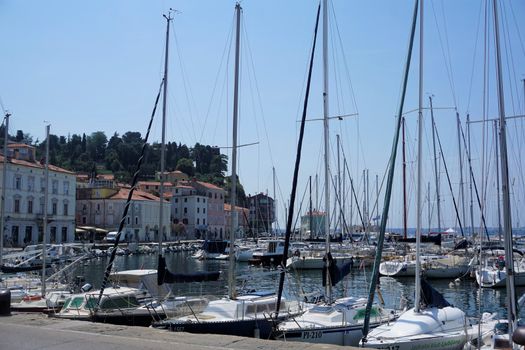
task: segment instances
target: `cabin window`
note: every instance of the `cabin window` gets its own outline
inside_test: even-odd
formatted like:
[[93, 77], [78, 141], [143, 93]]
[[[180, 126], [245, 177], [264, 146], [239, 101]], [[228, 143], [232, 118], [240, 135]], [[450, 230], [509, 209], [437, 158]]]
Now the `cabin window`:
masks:
[[135, 308], [139, 306], [139, 304], [136, 298], [137, 297], [131, 296], [127, 297], [125, 296], [103, 300], [100, 307], [102, 309], [120, 309]]
[[[84, 299], [84, 297], [83, 296], [79, 296], [71, 299], [69, 299], [69, 305], [64, 304], [64, 307], [62, 308], [67, 308], [65, 307], [69, 306], [69, 308], [78, 309], [82, 306]], [[68, 302], [67, 300], [66, 303]]]

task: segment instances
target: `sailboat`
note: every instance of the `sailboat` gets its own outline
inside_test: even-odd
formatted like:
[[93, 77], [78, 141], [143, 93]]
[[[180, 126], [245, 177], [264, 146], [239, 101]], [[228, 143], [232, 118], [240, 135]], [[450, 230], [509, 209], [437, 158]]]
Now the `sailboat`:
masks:
[[[418, 137], [417, 200], [416, 262], [415, 281], [415, 298], [414, 307], [406, 311], [393, 323], [381, 325], [370, 332], [365, 328], [362, 343], [363, 347], [376, 348], [393, 348], [401, 350], [419, 348], [438, 348], [444, 350], [461, 350], [467, 341], [467, 320], [464, 312], [460, 309], [452, 306], [435, 290], [431, 286], [421, 279], [421, 246], [422, 180], [422, 147], [423, 125], [422, 121], [423, 93], [423, 4], [416, 0], [414, 8], [411, 37], [407, 65], [405, 69], [405, 87], [409, 69], [408, 64], [413, 43], [419, 5], [419, 28], [420, 32], [419, 69], [419, 106]], [[369, 293], [373, 294], [373, 283]], [[375, 283], [374, 275], [371, 282]]]
[[[287, 341], [298, 341], [342, 345], [358, 345], [362, 332], [363, 319], [367, 298], [345, 297], [333, 301], [331, 287], [341, 280], [350, 271], [351, 263], [338, 266], [332, 255], [330, 245], [330, 222], [329, 218], [330, 208], [329, 140], [328, 125], [328, 96], [327, 43], [328, 13], [327, 0], [323, 0], [323, 28], [324, 98], [324, 129], [325, 195], [325, 208], [327, 215], [325, 222], [325, 237], [326, 235], [323, 276], [323, 284], [325, 288], [324, 302], [307, 309], [302, 315], [292, 317], [288, 320], [278, 324], [273, 334], [274, 338]], [[373, 325], [376, 326], [383, 322], [391, 321], [397, 317], [394, 311], [384, 309], [379, 305], [374, 307]], [[320, 8], [319, 7], [312, 53], [312, 60], [315, 49], [315, 41], [318, 25]], [[289, 224], [291, 221], [291, 215], [288, 216]]]
[[[219, 334], [266, 338], [270, 336], [275, 319], [271, 316], [275, 311], [277, 302], [276, 293], [270, 291], [254, 292], [237, 296], [235, 281], [235, 234], [237, 230], [236, 201], [237, 171], [237, 133], [239, 77], [241, 7], [238, 2], [235, 7], [236, 17], [235, 67], [233, 121], [231, 192], [232, 224], [230, 232], [229, 266], [228, 277], [229, 295], [221, 299], [210, 301], [202, 312], [196, 312], [184, 317], [172, 318], [159, 322], [153, 323], [153, 327], [167, 329], [180, 332]], [[280, 317], [281, 321], [290, 314], [295, 314], [301, 312], [300, 304], [296, 301], [285, 301], [284, 312]]]

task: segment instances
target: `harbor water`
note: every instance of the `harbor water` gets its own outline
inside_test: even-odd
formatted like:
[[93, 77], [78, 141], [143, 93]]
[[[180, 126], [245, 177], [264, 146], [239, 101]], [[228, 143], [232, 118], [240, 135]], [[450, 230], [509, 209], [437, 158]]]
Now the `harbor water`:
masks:
[[[474, 279], [466, 277], [456, 282], [449, 280], [431, 280], [430, 284], [443, 295], [453, 305], [465, 311], [468, 316], [475, 317], [481, 312], [497, 312], [500, 319], [507, 316], [506, 292], [505, 288], [495, 289], [485, 288], [480, 291]], [[173, 272], [182, 273], [189, 273], [199, 271], [221, 271], [221, 275], [218, 281], [199, 283], [173, 284], [172, 290], [175, 295], [204, 295], [214, 297], [221, 297], [227, 294], [229, 261], [219, 260], [199, 260], [192, 258], [190, 252], [170, 252], [165, 255], [168, 268]], [[243, 263], [236, 263], [235, 270], [238, 291], [263, 290], [276, 291], [279, 279], [279, 271]], [[320, 270], [303, 270], [299, 271], [290, 271], [286, 276], [286, 295], [291, 296], [296, 295], [303, 299], [306, 295], [310, 300], [318, 295], [323, 294], [322, 279], [322, 274]], [[398, 308], [404, 304], [409, 307], [413, 306], [414, 294], [414, 278], [402, 278], [380, 277], [380, 290], [386, 306]], [[365, 269], [356, 267], [347, 277], [332, 289], [333, 299], [345, 296], [367, 297], [371, 273], [370, 267]], [[92, 284], [94, 288], [100, 288], [109, 257], [90, 259], [72, 271], [72, 276], [83, 276], [86, 283]], [[114, 265], [114, 271], [119, 271], [133, 269], [157, 269], [157, 254], [146, 255], [137, 255], [117, 256]], [[517, 297], [525, 293], [525, 288], [517, 288]], [[520, 316], [524, 318], [525, 314], [520, 310]]]

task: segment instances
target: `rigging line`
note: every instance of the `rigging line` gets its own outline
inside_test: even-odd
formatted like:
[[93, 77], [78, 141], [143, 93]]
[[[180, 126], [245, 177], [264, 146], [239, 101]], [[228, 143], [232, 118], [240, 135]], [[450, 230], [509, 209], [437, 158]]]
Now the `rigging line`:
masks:
[[342, 59], [347, 77], [352, 98], [352, 100], [356, 113], [359, 114], [359, 110], [358, 109], [351, 77], [350, 76], [350, 71], [348, 67], [348, 63], [346, 59], [346, 56], [339, 28], [335, 10], [332, 2], [331, 4], [332, 12], [334, 20], [333, 22], [335, 26], [340, 49], [342, 53], [343, 59]]
[[480, 27], [481, 23], [481, 15], [483, 7], [483, 1], [480, 1], [480, 5], [479, 7], [477, 27], [476, 32], [476, 36], [474, 44], [473, 56], [472, 61], [472, 67], [471, 72], [470, 79], [467, 102], [467, 113], [470, 109], [470, 105], [473, 87], [474, 71], [476, 59], [477, 55], [476, 54], [478, 44]]
[[[434, 6], [434, 2], [431, 2], [432, 6], [433, 13], [435, 21], [442, 54], [445, 65], [446, 73], [447, 71], [447, 76], [451, 91], [454, 104], [457, 108], [457, 102], [454, 84], [452, 76], [452, 69], [450, 61], [450, 51], [448, 48], [448, 39], [446, 36], [445, 39], [447, 42], [447, 51], [445, 49], [441, 32], [438, 19], [437, 20], [436, 12]], [[446, 30], [446, 23], [445, 19], [443, 19], [445, 30], [445, 36], [447, 35]], [[442, 7], [443, 14], [443, 18], [445, 17], [443, 8]]]
[[[508, 24], [507, 15], [504, 4], [500, 3], [501, 7], [502, 19], [502, 23], [501, 25], [503, 33], [505, 46], [505, 54], [507, 61], [507, 69], [512, 109], [514, 114], [518, 114], [521, 109], [519, 96], [519, 84], [514, 77], [517, 76], [515, 68], [514, 60], [509, 29], [510, 25]], [[516, 91], [512, 91], [514, 87]], [[517, 107], [515, 106], [517, 103]]]
[[[182, 55], [182, 50], [177, 37], [174, 26], [172, 26], [171, 29], [175, 43], [177, 53], [179, 60], [179, 68], [181, 71], [182, 80], [184, 88], [185, 95], [187, 106], [188, 104], [188, 109], [190, 116], [191, 131], [193, 135], [195, 141], [198, 141], [197, 136], [195, 130], [194, 119], [193, 107], [196, 103], [190, 103], [195, 101], [193, 97], [191, 86], [187, 78], [186, 70], [183, 62]], [[172, 98], [176, 101], [174, 97]], [[206, 126], [204, 124], [203, 128]]]
[[523, 56], [525, 56], [525, 51], [524, 42], [521, 37], [521, 34], [519, 30], [518, 22], [516, 19], [516, 18], [513, 6], [512, 7], [512, 2], [508, 2], [510, 9], [511, 9], [512, 17], [513, 18], [516, 29], [516, 33], [518, 37], [519, 41]]
[[[225, 42], [219, 65], [213, 86], [212, 93], [205, 116], [204, 125], [206, 125], [211, 112], [211, 108], [213, 103], [213, 99], [218, 85], [219, 78], [221, 74], [222, 69], [226, 54], [229, 61], [229, 56], [231, 48], [231, 41], [233, 33], [233, 29], [235, 20], [235, 13], [232, 18], [232, 22], [229, 33]], [[198, 140], [202, 140], [205, 129], [204, 127]], [[217, 131], [217, 128], [213, 129]]]
[[115, 238], [109, 261], [107, 265], [98, 298], [96, 304], [95, 310], [99, 309], [101, 300], [105, 289], [109, 281], [109, 276], [112, 270], [117, 250], [125, 223], [128, 211], [131, 204], [132, 198], [141, 170], [142, 165], [148, 145], [148, 140], [154, 119], [164, 83], [164, 78], [161, 82], [155, 101], [142, 147], [141, 154], [138, 160], [130, 189], [119, 225], [118, 232]]
[[[483, 214], [479, 193], [473, 171], [470, 151], [468, 147], [465, 135], [463, 129], [460, 124], [460, 131], [463, 144], [467, 157], [468, 166], [469, 168], [469, 172], [475, 192], [478, 204], [480, 211], [482, 223], [488, 240], [489, 239], [490, 239], [488, 232], [484, 214]], [[437, 134], [437, 129], [436, 132]]]
[[463, 229], [463, 227], [459, 213], [458, 207], [456, 202], [448, 169], [447, 165], [446, 164], [439, 134], [439, 133], [436, 127], [435, 131], [441, 155], [441, 159], [444, 166], [445, 171], [450, 192], [451, 192], [453, 202], [456, 216], [456, 218], [459, 224], [462, 237], [465, 237]]

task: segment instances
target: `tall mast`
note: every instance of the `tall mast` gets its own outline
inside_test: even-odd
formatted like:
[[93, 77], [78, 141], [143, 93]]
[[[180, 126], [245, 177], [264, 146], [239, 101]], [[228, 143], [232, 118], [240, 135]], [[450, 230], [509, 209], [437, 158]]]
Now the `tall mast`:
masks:
[[[516, 303], [514, 272], [513, 250], [512, 243], [512, 225], [510, 203], [508, 166], [505, 115], [503, 86], [499, 34], [498, 14], [497, 9], [497, 0], [493, 0], [494, 21], [496, 52], [498, 104], [499, 115], [500, 143], [500, 155], [502, 182], [503, 218], [505, 238], [504, 242], [505, 250], [506, 262], [505, 266], [507, 279], [506, 280], [508, 316], [509, 334], [513, 333], [517, 310]], [[511, 338], [508, 339], [512, 342]]]
[[337, 226], [338, 228], [341, 224], [341, 233], [343, 232], [342, 225], [342, 216], [341, 195], [341, 178], [340, 157], [340, 135], [338, 134], [336, 135], [337, 139], [337, 164], [338, 187], [337, 192], [338, 190], [338, 196], [337, 194], [336, 198], [340, 199], [335, 201], [339, 209], [338, 212]]
[[421, 0], [420, 10], [419, 34], [420, 32], [419, 63], [419, 95], [418, 118], [418, 151], [417, 184], [417, 202], [416, 217], [417, 221], [416, 236], [416, 260], [415, 283], [415, 306], [414, 311], [419, 314], [420, 308], [420, 294], [421, 286], [420, 275], [421, 271], [420, 260], [421, 230], [422, 222], [421, 224], [422, 192], [422, 157], [423, 117], [423, 39], [423, 0]]
[[49, 140], [50, 125], [46, 125], [46, 141], [45, 164], [45, 181], [44, 202], [43, 225], [42, 253], [42, 266], [41, 289], [41, 294], [43, 298], [45, 296], [46, 288], [45, 280], [46, 260], [46, 251], [47, 231], [48, 209], [48, 204], [49, 170], [49, 150], [50, 138]]
[[164, 230], [163, 212], [164, 202], [164, 187], [165, 165], [165, 136], [166, 114], [167, 97], [168, 75], [169, 40], [169, 33], [170, 23], [172, 19], [170, 12], [168, 16], [164, 15], [167, 22], [166, 32], [165, 53], [163, 87], [163, 95], [162, 118], [161, 154], [160, 175], [160, 179], [159, 195], [160, 199], [159, 204], [159, 224], [158, 241], [159, 245], [158, 249], [159, 257], [162, 257], [162, 246]]
[[276, 197], [276, 176], [275, 167], [272, 167], [273, 181], [273, 197], [274, 195], [273, 201], [272, 214], [272, 218], [275, 222], [274, 229], [275, 233], [277, 231], [275, 226], [276, 226], [277, 223], [276, 218], [277, 217], [276, 212], [276, 202], [277, 204]]
[[[469, 184], [470, 206], [470, 220], [471, 232], [471, 236], [473, 236], [474, 232], [474, 217], [473, 204], [473, 177], [469, 176]], [[472, 175], [471, 174], [471, 149], [470, 126], [470, 117], [468, 113], [467, 116], [467, 121], [466, 125], [467, 131], [467, 153], [469, 168], [469, 175]]]
[[312, 206], [312, 176], [310, 176], [309, 179], [309, 192], [310, 196], [309, 205], [310, 208], [309, 213], [309, 229], [310, 233], [309, 238], [312, 238], [313, 229], [312, 224], [313, 207]]
[[234, 276], [235, 272], [234, 246], [237, 226], [236, 198], [237, 178], [237, 138], [238, 116], [238, 98], [240, 51], [240, 28], [241, 12], [242, 8], [238, 2], [235, 7], [236, 13], [236, 32], [235, 55], [234, 82], [233, 129], [232, 154], [231, 194], [231, 228], [230, 232], [229, 271], [229, 295], [230, 299], [236, 299], [236, 292]]
[[403, 164], [402, 168], [403, 186], [403, 230], [404, 236], [405, 240], [407, 237], [407, 202], [406, 179], [406, 148], [405, 133], [405, 129], [406, 121], [404, 116], [401, 116], [402, 130], [402, 158]]
[[440, 192], [438, 163], [438, 159], [436, 153], [436, 128], [434, 116], [433, 111], [432, 96], [429, 96], [430, 109], [431, 113], [432, 133], [433, 144], [434, 162], [435, 187], [436, 193], [437, 215], [437, 224], [438, 232], [442, 232], [441, 224], [441, 220], [440, 197]]
[[3, 149], [4, 157], [3, 161], [2, 178], [2, 187], [1, 204], [0, 227], [0, 266], [4, 265], [3, 264], [3, 254], [5, 231], [5, 198], [6, 194], [7, 174], [7, 153], [8, 137], [8, 133], [9, 121], [10, 113], [6, 112], [5, 115], [4, 145]]
[[461, 123], [459, 114], [456, 110], [457, 131], [458, 139], [458, 151], [459, 173], [459, 178], [460, 176], [459, 185], [459, 198], [461, 205], [461, 210], [462, 214], [461, 216], [461, 220], [464, 224], [466, 223], [465, 216], [465, 204], [464, 191], [463, 168], [463, 156], [461, 144]]
[[[325, 191], [325, 233], [326, 253], [330, 253], [330, 181], [329, 158], [329, 128], [328, 81], [328, 18], [328, 13], [327, 0], [323, 0], [323, 107], [324, 141], [324, 145], [325, 185], [324, 183]], [[325, 290], [328, 303], [331, 303], [332, 299], [331, 292], [331, 285], [329, 273], [326, 273], [327, 278]], [[327, 271], [329, 271], [330, 264], [329, 259], [325, 259], [326, 263]]]
[[497, 180], [496, 184], [497, 196], [498, 222], [498, 234], [499, 242], [503, 241], [502, 240], [502, 233], [501, 210], [501, 205], [500, 182], [500, 165], [498, 161], [499, 153], [498, 121], [494, 119], [494, 131], [495, 153], [496, 174]]

